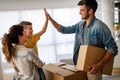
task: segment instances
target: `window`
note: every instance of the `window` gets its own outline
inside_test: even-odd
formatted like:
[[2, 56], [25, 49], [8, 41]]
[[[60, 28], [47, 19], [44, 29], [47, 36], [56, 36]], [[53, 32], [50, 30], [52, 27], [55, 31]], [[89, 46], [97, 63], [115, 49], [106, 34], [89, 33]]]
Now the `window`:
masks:
[[[46, 63], [53, 63], [59, 61], [59, 56], [64, 55], [71, 55], [73, 54], [74, 38], [74, 34], [66, 34], [64, 35], [58, 32], [57, 31], [51, 24], [49, 21], [47, 32], [43, 35], [41, 37], [40, 41], [38, 43], [39, 57]], [[9, 27], [14, 24], [18, 24], [19, 22], [24, 20], [29, 21], [33, 23], [33, 27], [34, 33], [39, 31], [43, 26], [45, 21], [45, 17], [44, 12], [43, 10], [26, 10], [24, 11], [14, 11], [4, 12], [0, 12], [0, 21], [3, 23], [0, 23], [0, 26], [4, 28], [3, 29], [0, 33], [0, 38], [6, 32], [7, 32]], [[80, 19], [79, 12], [78, 8], [62, 8], [60, 9], [51, 9], [47, 10], [54, 19], [59, 23], [66, 26], [71, 25], [77, 23]], [[5, 62], [4, 56], [2, 54], [2, 62]], [[66, 57], [67, 59], [67, 56]], [[71, 57], [72, 59], [72, 56]]]
[[114, 13], [114, 19], [115, 23], [119, 23], [119, 9], [120, 8], [116, 7]]

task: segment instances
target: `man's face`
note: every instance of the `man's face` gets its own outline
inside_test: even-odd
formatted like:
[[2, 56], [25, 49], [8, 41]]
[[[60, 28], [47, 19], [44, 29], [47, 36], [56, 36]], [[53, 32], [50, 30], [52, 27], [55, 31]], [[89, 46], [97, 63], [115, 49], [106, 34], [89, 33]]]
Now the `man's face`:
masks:
[[89, 18], [90, 14], [89, 15], [89, 10], [86, 5], [80, 5], [80, 10], [79, 14], [80, 14], [82, 19], [86, 19], [85, 20]]
[[25, 26], [24, 30], [28, 37], [30, 37], [33, 33], [32, 25], [25, 25], [24, 28]]

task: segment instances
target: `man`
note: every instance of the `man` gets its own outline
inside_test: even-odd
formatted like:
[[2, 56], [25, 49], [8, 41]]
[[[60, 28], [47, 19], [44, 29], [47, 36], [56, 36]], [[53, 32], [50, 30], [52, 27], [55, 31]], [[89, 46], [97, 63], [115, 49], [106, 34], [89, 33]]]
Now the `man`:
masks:
[[[56, 29], [60, 32], [64, 34], [68, 34], [75, 33], [75, 38], [74, 49], [73, 54], [74, 52], [73, 61], [76, 66], [77, 62], [79, 47], [82, 45], [90, 45], [102, 48], [106, 48], [107, 50], [106, 54], [102, 60], [95, 64], [93, 64], [87, 67], [91, 70], [87, 73], [88, 80], [102, 80], [102, 76], [101, 69], [103, 66], [104, 65], [109, 62], [110, 58], [113, 58], [116, 54], [117, 56], [118, 48], [115, 43], [110, 31], [107, 25], [100, 20], [95, 17], [95, 13], [98, 5], [96, 1], [97, 0], [81, 0], [80, 2], [79, 0], [78, 6], [80, 6], [80, 10], [79, 14], [80, 14], [82, 19], [84, 20], [82, 21], [81, 21], [75, 24], [76, 25], [69, 26], [65, 26], [58, 24], [55, 20], [54, 21], [48, 13], [48, 17], [51, 22]], [[47, 14], [47, 11], [46, 12]]]

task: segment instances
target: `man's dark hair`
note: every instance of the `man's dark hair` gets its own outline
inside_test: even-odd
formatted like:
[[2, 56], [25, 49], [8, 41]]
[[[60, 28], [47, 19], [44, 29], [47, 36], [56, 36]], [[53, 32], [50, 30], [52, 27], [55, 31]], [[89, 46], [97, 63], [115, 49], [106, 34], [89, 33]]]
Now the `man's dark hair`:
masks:
[[82, 0], [78, 2], [79, 7], [81, 5], [85, 5], [89, 8], [92, 8], [93, 9], [93, 13], [95, 13], [98, 6], [97, 1], [95, 0]]

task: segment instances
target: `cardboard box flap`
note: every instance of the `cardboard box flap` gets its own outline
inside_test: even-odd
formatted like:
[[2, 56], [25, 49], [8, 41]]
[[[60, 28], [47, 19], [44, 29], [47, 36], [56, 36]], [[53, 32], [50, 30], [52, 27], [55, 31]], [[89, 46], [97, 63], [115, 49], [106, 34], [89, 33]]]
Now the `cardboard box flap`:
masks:
[[56, 72], [56, 68], [55, 70], [53, 66], [52, 68], [53, 64], [48, 64], [44, 66], [45, 69], [54, 73]]
[[61, 68], [53, 64], [46, 64], [48, 65], [44, 66], [45, 69], [55, 74], [56, 74], [66, 77], [64, 76], [68, 76], [74, 74], [74, 72]]
[[55, 64], [57, 66], [67, 65], [66, 64], [65, 62], [60, 62]]
[[64, 65], [58, 67], [60, 67], [64, 69], [71, 70], [69, 71], [77, 72], [81, 70], [76, 69], [76, 67], [72, 65], [66, 64]]

